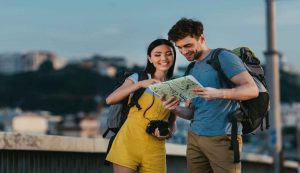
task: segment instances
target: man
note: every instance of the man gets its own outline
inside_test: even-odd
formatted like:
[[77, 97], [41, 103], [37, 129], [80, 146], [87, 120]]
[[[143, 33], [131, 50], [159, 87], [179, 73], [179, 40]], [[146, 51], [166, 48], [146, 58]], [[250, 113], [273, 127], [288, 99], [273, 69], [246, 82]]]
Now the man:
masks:
[[[241, 172], [241, 163], [233, 163], [233, 151], [229, 150], [230, 144], [231, 125], [229, 121], [229, 114], [233, 112], [239, 107], [236, 100], [247, 100], [258, 96], [258, 89], [253, 79], [244, 66], [242, 61], [233, 54], [228, 51], [222, 51], [219, 56], [219, 59], [222, 69], [227, 77], [237, 86], [233, 88], [221, 88], [221, 83], [217, 71], [206, 61], [210, 60], [213, 50], [208, 47], [203, 32], [203, 26], [201, 22], [191, 19], [182, 18], [171, 28], [168, 34], [169, 40], [175, 43], [181, 54], [189, 61], [197, 61], [188, 74], [194, 76], [205, 88], [196, 87], [193, 90], [199, 97], [194, 98], [189, 106], [181, 107], [177, 98], [173, 98], [166, 100], [164, 96], [161, 99], [165, 107], [180, 117], [191, 120], [190, 128], [188, 133], [187, 150], [187, 167], [189, 173], [208, 173], [212, 172], [217, 173], [236, 173]], [[242, 148], [241, 129], [241, 124], [239, 123], [238, 133], [239, 149], [240, 153]]]

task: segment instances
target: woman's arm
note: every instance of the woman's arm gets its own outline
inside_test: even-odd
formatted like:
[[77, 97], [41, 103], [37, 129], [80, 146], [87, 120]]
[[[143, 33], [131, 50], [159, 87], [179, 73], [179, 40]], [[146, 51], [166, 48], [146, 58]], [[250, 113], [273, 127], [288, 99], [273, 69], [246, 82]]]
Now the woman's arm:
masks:
[[124, 83], [118, 88], [109, 95], [106, 99], [106, 103], [110, 105], [113, 104], [115, 104], [119, 102], [128, 96], [129, 96], [129, 94], [137, 90], [141, 87], [139, 83], [135, 83], [130, 79], [126, 79]]
[[142, 88], [147, 88], [148, 86], [157, 82], [159, 82], [158, 80], [154, 79], [140, 81], [136, 83], [130, 79], [126, 79], [124, 83], [112, 93], [106, 98], [106, 103], [110, 105], [113, 104], [115, 104], [121, 101], [125, 98], [130, 95], [130, 93], [134, 92], [139, 89]]

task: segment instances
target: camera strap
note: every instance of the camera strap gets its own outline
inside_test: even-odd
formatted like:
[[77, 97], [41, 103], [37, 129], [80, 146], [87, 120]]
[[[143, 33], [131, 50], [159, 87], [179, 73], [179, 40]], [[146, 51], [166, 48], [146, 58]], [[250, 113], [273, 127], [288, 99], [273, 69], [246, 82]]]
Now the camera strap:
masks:
[[152, 121], [150, 119], [146, 117], [146, 112], [153, 106], [154, 102], [154, 93], [152, 93], [152, 102], [150, 106], [144, 111], [143, 116], [144, 118], [150, 121]]
[[[152, 92], [152, 101], [151, 105], [147, 108], [143, 114], [144, 118], [150, 121], [151, 121], [147, 116], [146, 118], [146, 113], [154, 104], [155, 99], [154, 92]], [[157, 108], [158, 111], [156, 117], [158, 121], [158, 118], [162, 111], [163, 107], [161, 103], [158, 103], [160, 104], [156, 104], [158, 105]]]

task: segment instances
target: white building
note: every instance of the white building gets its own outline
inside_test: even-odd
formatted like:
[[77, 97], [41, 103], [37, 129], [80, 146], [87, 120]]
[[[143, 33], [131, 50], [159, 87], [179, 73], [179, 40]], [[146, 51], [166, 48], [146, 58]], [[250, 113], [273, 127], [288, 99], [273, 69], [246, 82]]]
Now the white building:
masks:
[[282, 123], [283, 127], [296, 127], [298, 126], [300, 130], [300, 103], [294, 103], [290, 104], [282, 103], [281, 105]]

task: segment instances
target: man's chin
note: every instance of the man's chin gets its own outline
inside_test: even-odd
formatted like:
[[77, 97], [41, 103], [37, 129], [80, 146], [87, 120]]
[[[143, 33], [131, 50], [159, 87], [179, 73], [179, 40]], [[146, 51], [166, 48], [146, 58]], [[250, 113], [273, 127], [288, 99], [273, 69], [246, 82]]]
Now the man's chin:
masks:
[[187, 61], [193, 61], [194, 60], [193, 57], [185, 57]]

